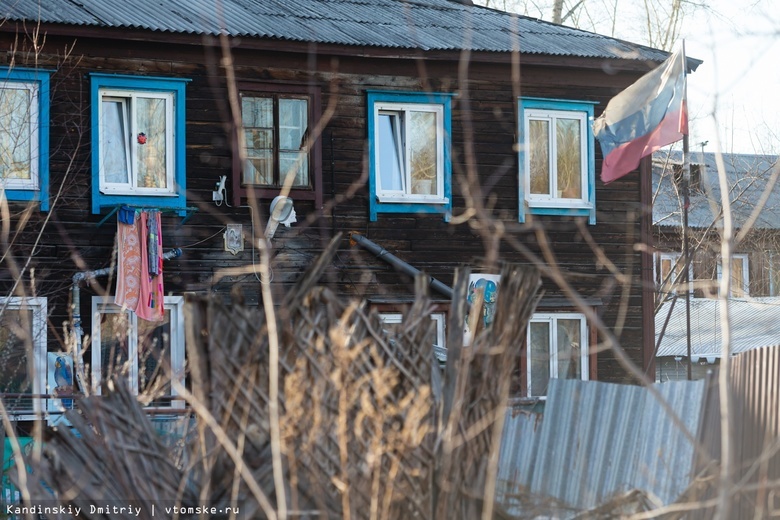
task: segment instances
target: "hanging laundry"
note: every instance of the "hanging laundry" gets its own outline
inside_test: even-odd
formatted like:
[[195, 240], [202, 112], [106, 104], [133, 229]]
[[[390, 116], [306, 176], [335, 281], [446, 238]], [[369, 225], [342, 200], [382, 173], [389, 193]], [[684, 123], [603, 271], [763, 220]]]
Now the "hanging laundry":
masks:
[[118, 219], [117, 240], [118, 253], [117, 268], [117, 285], [115, 297], [115, 304], [135, 311], [138, 306], [140, 296], [142, 264], [138, 212], [133, 210], [133, 217], [128, 224]]
[[[164, 295], [161, 256], [158, 265], [158, 275], [151, 275], [149, 265], [150, 261], [149, 250], [149, 213], [144, 211], [140, 215], [140, 223], [138, 227], [140, 232], [141, 254], [141, 260], [140, 293], [138, 305], [135, 311], [138, 317], [150, 321], [162, 321], [164, 317], [164, 308], [163, 301]], [[159, 251], [162, 247], [160, 218], [156, 218], [154, 229], [157, 239], [156, 245]]]

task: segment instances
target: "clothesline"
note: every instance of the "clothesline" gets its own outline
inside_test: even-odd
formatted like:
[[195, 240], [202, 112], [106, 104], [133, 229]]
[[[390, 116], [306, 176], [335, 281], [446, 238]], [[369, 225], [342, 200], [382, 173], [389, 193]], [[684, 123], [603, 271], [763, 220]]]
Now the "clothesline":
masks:
[[172, 208], [164, 208], [146, 207], [134, 206], [127, 204], [120, 204], [113, 207], [111, 211], [102, 219], [96, 224], [96, 227], [100, 227], [114, 215], [123, 206], [127, 206], [134, 209], [147, 210], [155, 209], [162, 213], [180, 213], [183, 209], [187, 214], [181, 223], [185, 223], [192, 215], [194, 213], [198, 211], [198, 207]]

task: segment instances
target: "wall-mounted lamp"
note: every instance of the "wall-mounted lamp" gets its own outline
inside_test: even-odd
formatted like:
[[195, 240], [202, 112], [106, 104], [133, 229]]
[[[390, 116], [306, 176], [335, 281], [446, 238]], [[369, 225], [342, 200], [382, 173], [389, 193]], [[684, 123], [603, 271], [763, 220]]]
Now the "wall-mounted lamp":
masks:
[[293, 200], [285, 196], [278, 196], [273, 199], [270, 207], [270, 211], [268, 223], [265, 232], [265, 236], [268, 240], [272, 239], [279, 224], [289, 227], [291, 223], [297, 222], [296, 215], [293, 205]]

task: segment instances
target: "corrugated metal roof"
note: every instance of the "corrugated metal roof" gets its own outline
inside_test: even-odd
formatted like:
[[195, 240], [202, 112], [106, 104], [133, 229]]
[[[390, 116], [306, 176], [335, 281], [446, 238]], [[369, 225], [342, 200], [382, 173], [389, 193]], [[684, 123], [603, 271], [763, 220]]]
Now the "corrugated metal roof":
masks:
[[[775, 155], [723, 154], [723, 159], [731, 193], [730, 198], [735, 225], [739, 227], [747, 220], [763, 193], [771, 174], [772, 167], [778, 159]], [[682, 163], [682, 153], [678, 151], [661, 151], [653, 154], [653, 190], [656, 195], [653, 202], [653, 220], [655, 225], [666, 227], [681, 227], [682, 217], [681, 197], [674, 182], [673, 165]], [[692, 190], [690, 199], [689, 222], [691, 227], [708, 228], [718, 216], [721, 206], [721, 195], [716, 164], [716, 153], [692, 153], [691, 163], [703, 165], [702, 178], [703, 190]], [[755, 227], [763, 229], [780, 229], [780, 183], [776, 184], [756, 222]]]
[[[514, 417], [511, 410], [507, 412], [499, 461], [499, 500], [511, 514], [522, 516], [535, 506], [534, 514], [551, 515], [561, 518], [573, 517], [577, 512], [594, 508], [619, 495], [635, 489], [669, 504], [678, 499], [691, 482], [694, 460], [694, 447], [647, 388], [598, 382], [552, 379], [543, 416], [526, 414]], [[682, 381], [654, 385], [694, 438], [697, 434], [705, 388], [705, 381]], [[521, 504], [511, 495], [532, 496]], [[547, 498], [548, 510], [538, 507]]]
[[165, 32], [219, 35], [223, 30], [232, 36], [363, 46], [431, 50], [462, 50], [509, 52], [516, 48], [527, 54], [662, 61], [668, 55], [663, 51], [576, 29], [478, 6], [463, 5], [449, 0], [206, 0], [136, 0], [130, 4], [123, 0], [15, 0], [0, 6], [0, 17], [12, 21], [40, 21], [46, 23], [109, 28], [134, 28]]
[[[729, 305], [731, 328], [731, 352], [735, 354], [761, 347], [780, 345], [780, 298], [774, 297], [730, 300]], [[722, 335], [722, 325], [718, 300], [705, 298], [692, 298], [691, 303], [691, 332], [692, 356], [720, 358]], [[687, 356], [686, 313], [684, 301], [679, 300], [674, 308], [656, 356]], [[669, 301], [662, 305], [655, 317], [656, 342], [673, 302]]]

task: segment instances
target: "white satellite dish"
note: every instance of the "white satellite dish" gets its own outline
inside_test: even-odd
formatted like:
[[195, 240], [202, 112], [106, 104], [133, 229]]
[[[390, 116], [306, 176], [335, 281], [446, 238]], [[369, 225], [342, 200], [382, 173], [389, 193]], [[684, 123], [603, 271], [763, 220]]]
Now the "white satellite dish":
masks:
[[266, 239], [270, 240], [274, 235], [279, 224], [289, 227], [291, 223], [297, 222], [296, 213], [293, 204], [293, 199], [285, 196], [276, 196], [270, 205], [269, 218], [265, 234]]

